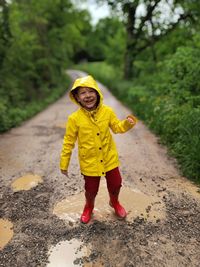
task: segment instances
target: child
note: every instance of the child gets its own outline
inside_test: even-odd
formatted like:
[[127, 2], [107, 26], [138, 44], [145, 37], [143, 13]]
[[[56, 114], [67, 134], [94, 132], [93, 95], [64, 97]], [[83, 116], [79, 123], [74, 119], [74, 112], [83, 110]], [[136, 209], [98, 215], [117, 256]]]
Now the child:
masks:
[[110, 204], [114, 209], [117, 216], [121, 218], [126, 218], [126, 211], [120, 204], [118, 200], [122, 179], [118, 168], [119, 164], [118, 155], [114, 141], [109, 129], [111, 129], [113, 133], [123, 133], [129, 130], [136, 124], [137, 120], [134, 116], [130, 115], [124, 120], [120, 121], [111, 108], [103, 104], [103, 96], [96, 82], [91, 75], [85, 77], [76, 79], [70, 92], [70, 97], [73, 102], [79, 105], [79, 109], [71, 114], [68, 118], [61, 155], [60, 166], [62, 174], [68, 176], [68, 167], [72, 151], [75, 145], [76, 140], [78, 139], [78, 153], [81, 173], [84, 177], [85, 183], [85, 195], [86, 201], [83, 212], [81, 216], [81, 222], [86, 223], [90, 222], [92, 211], [93, 211], [95, 198], [98, 192], [100, 180], [100, 176], [105, 176], [107, 183], [107, 187], [110, 198]]

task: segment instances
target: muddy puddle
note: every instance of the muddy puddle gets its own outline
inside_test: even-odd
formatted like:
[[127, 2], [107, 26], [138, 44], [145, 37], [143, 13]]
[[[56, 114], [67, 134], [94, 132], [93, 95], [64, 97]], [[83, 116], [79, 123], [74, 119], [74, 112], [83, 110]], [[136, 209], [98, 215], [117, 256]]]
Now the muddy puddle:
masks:
[[97, 260], [96, 263], [89, 263], [85, 261], [84, 262], [84, 257], [88, 257], [90, 253], [90, 251], [89, 247], [87, 247], [81, 242], [76, 239], [73, 239], [69, 241], [64, 241], [60, 242], [56, 245], [51, 247], [50, 252], [49, 250], [49, 255], [47, 267], [72, 267], [76, 266], [89, 267], [103, 267], [102, 263], [101, 262]]
[[20, 177], [13, 181], [13, 183], [11, 185], [13, 191], [16, 192], [23, 190], [29, 190], [34, 187], [38, 185], [38, 184], [43, 182], [42, 177], [38, 175], [28, 174], [27, 175]]
[[87, 248], [83, 246], [81, 242], [75, 239], [73, 239], [69, 241], [63, 241], [59, 243], [55, 246], [50, 249], [49, 264], [48, 262], [47, 267], [58, 267], [56, 266], [63, 267], [81, 266], [83, 266], [78, 264], [78, 258], [81, 258], [87, 255]]
[[[165, 207], [158, 197], [157, 198], [143, 193], [137, 189], [131, 189], [127, 187], [123, 186], [120, 193], [120, 200], [121, 204], [125, 207], [128, 214], [126, 220], [131, 221], [138, 216], [151, 221], [156, 221], [157, 219], [161, 219], [165, 218]], [[84, 193], [82, 193], [68, 197], [61, 201], [56, 204], [53, 210], [53, 214], [57, 215], [59, 218], [69, 222], [75, 223], [79, 221], [80, 216], [82, 212], [85, 200]], [[94, 211], [92, 220], [106, 221], [113, 220], [117, 220], [113, 210], [109, 205], [109, 201], [107, 189], [105, 181], [101, 181], [100, 189], [96, 198]]]
[[13, 236], [13, 226], [12, 222], [11, 222], [8, 220], [4, 219], [0, 219], [0, 250], [2, 250], [8, 243], [12, 238]]

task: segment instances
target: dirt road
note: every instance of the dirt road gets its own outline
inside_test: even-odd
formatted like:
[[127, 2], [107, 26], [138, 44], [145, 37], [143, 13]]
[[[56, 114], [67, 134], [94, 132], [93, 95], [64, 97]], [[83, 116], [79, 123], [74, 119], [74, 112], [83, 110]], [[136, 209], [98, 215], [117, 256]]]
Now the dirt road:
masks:
[[[169, 267], [200, 266], [200, 195], [197, 187], [179, 175], [174, 160], [168, 158], [165, 148], [159, 145], [156, 137], [140, 121], [133, 130], [125, 134], [115, 136], [121, 163], [120, 169], [124, 179], [121, 194], [121, 201], [129, 212], [126, 221], [118, 220], [109, 206], [104, 178], [102, 176], [101, 187], [97, 199], [93, 219], [89, 225], [80, 225], [79, 218], [84, 203], [83, 190], [83, 180], [79, 172], [79, 168], [76, 156], [77, 148], [75, 148], [72, 158], [68, 178], [59, 173], [59, 160], [66, 118], [76, 107], [66, 95], [33, 118], [22, 125], [0, 136], [0, 250], [0, 266], [11, 267], [64, 267], [80, 266], [107, 267], [124, 267], [139, 266], [158, 267], [165, 266]], [[131, 112], [119, 102], [100, 84], [106, 104], [112, 106], [120, 118], [124, 118]], [[68, 71], [73, 79], [85, 73], [75, 71]]]

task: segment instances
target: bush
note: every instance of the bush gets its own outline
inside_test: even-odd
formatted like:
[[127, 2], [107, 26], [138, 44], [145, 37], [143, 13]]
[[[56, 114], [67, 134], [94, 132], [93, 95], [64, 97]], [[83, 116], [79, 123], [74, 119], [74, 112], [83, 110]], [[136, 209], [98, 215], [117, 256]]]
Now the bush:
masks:
[[199, 95], [200, 93], [200, 80], [196, 77], [200, 77], [200, 60], [199, 62], [200, 53], [199, 49], [190, 47], [182, 47], [178, 49], [177, 48], [177, 52], [166, 63], [167, 69], [170, 75], [170, 92], [177, 97], [178, 96], [184, 100], [189, 95]]
[[200, 167], [200, 140], [199, 136], [200, 130], [200, 108], [195, 108], [193, 109], [189, 108], [185, 110], [185, 111], [178, 126], [178, 134], [176, 137], [176, 143], [175, 141], [172, 147], [173, 151], [173, 155], [177, 158], [182, 167], [183, 174], [194, 179], [194, 180], [199, 181]]
[[49, 93], [42, 98], [37, 100], [34, 100], [29, 102], [18, 104], [18, 106], [14, 106], [8, 101], [6, 101], [6, 97], [0, 101], [0, 132], [4, 132], [10, 129], [10, 128], [18, 126], [22, 122], [27, 119], [31, 117], [42, 110], [49, 105], [49, 104], [54, 102], [64, 94], [69, 86], [71, 81], [67, 77], [66, 81], [65, 86], [52, 89]]
[[103, 64], [99, 63], [95, 66], [84, 64], [84, 70], [88, 71], [103, 83], [107, 85], [112, 92], [122, 101], [132, 109], [134, 113], [148, 125], [156, 134], [160, 136], [161, 141], [168, 146], [170, 154], [176, 157], [180, 165], [181, 170], [184, 175], [200, 183], [200, 140], [199, 136], [200, 130], [200, 97], [199, 92], [200, 83], [198, 78], [200, 73], [200, 66], [199, 59], [200, 53], [197, 49], [189, 47], [177, 49], [177, 52], [166, 61], [157, 63], [157, 71], [149, 73], [142, 70], [140, 76], [131, 81], [127, 81], [120, 78], [121, 76], [114, 72], [112, 68]]

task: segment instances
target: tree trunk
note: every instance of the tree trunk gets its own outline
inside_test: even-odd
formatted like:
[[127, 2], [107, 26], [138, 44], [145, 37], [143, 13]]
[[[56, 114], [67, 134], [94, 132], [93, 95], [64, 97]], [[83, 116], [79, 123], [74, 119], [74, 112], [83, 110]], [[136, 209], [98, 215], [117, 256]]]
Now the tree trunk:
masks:
[[133, 59], [131, 51], [128, 51], [131, 49], [127, 48], [126, 47], [124, 62], [124, 79], [130, 79], [132, 77], [133, 73]]
[[125, 25], [127, 37], [126, 44], [126, 48], [124, 62], [124, 77], [125, 79], [129, 79], [132, 77], [133, 73], [133, 58], [134, 60], [133, 53], [133, 49], [136, 44], [135, 28], [136, 10], [139, 2], [138, 0], [132, 3], [128, 2], [126, 2], [123, 6], [123, 11], [125, 15], [126, 13], [127, 19]]

